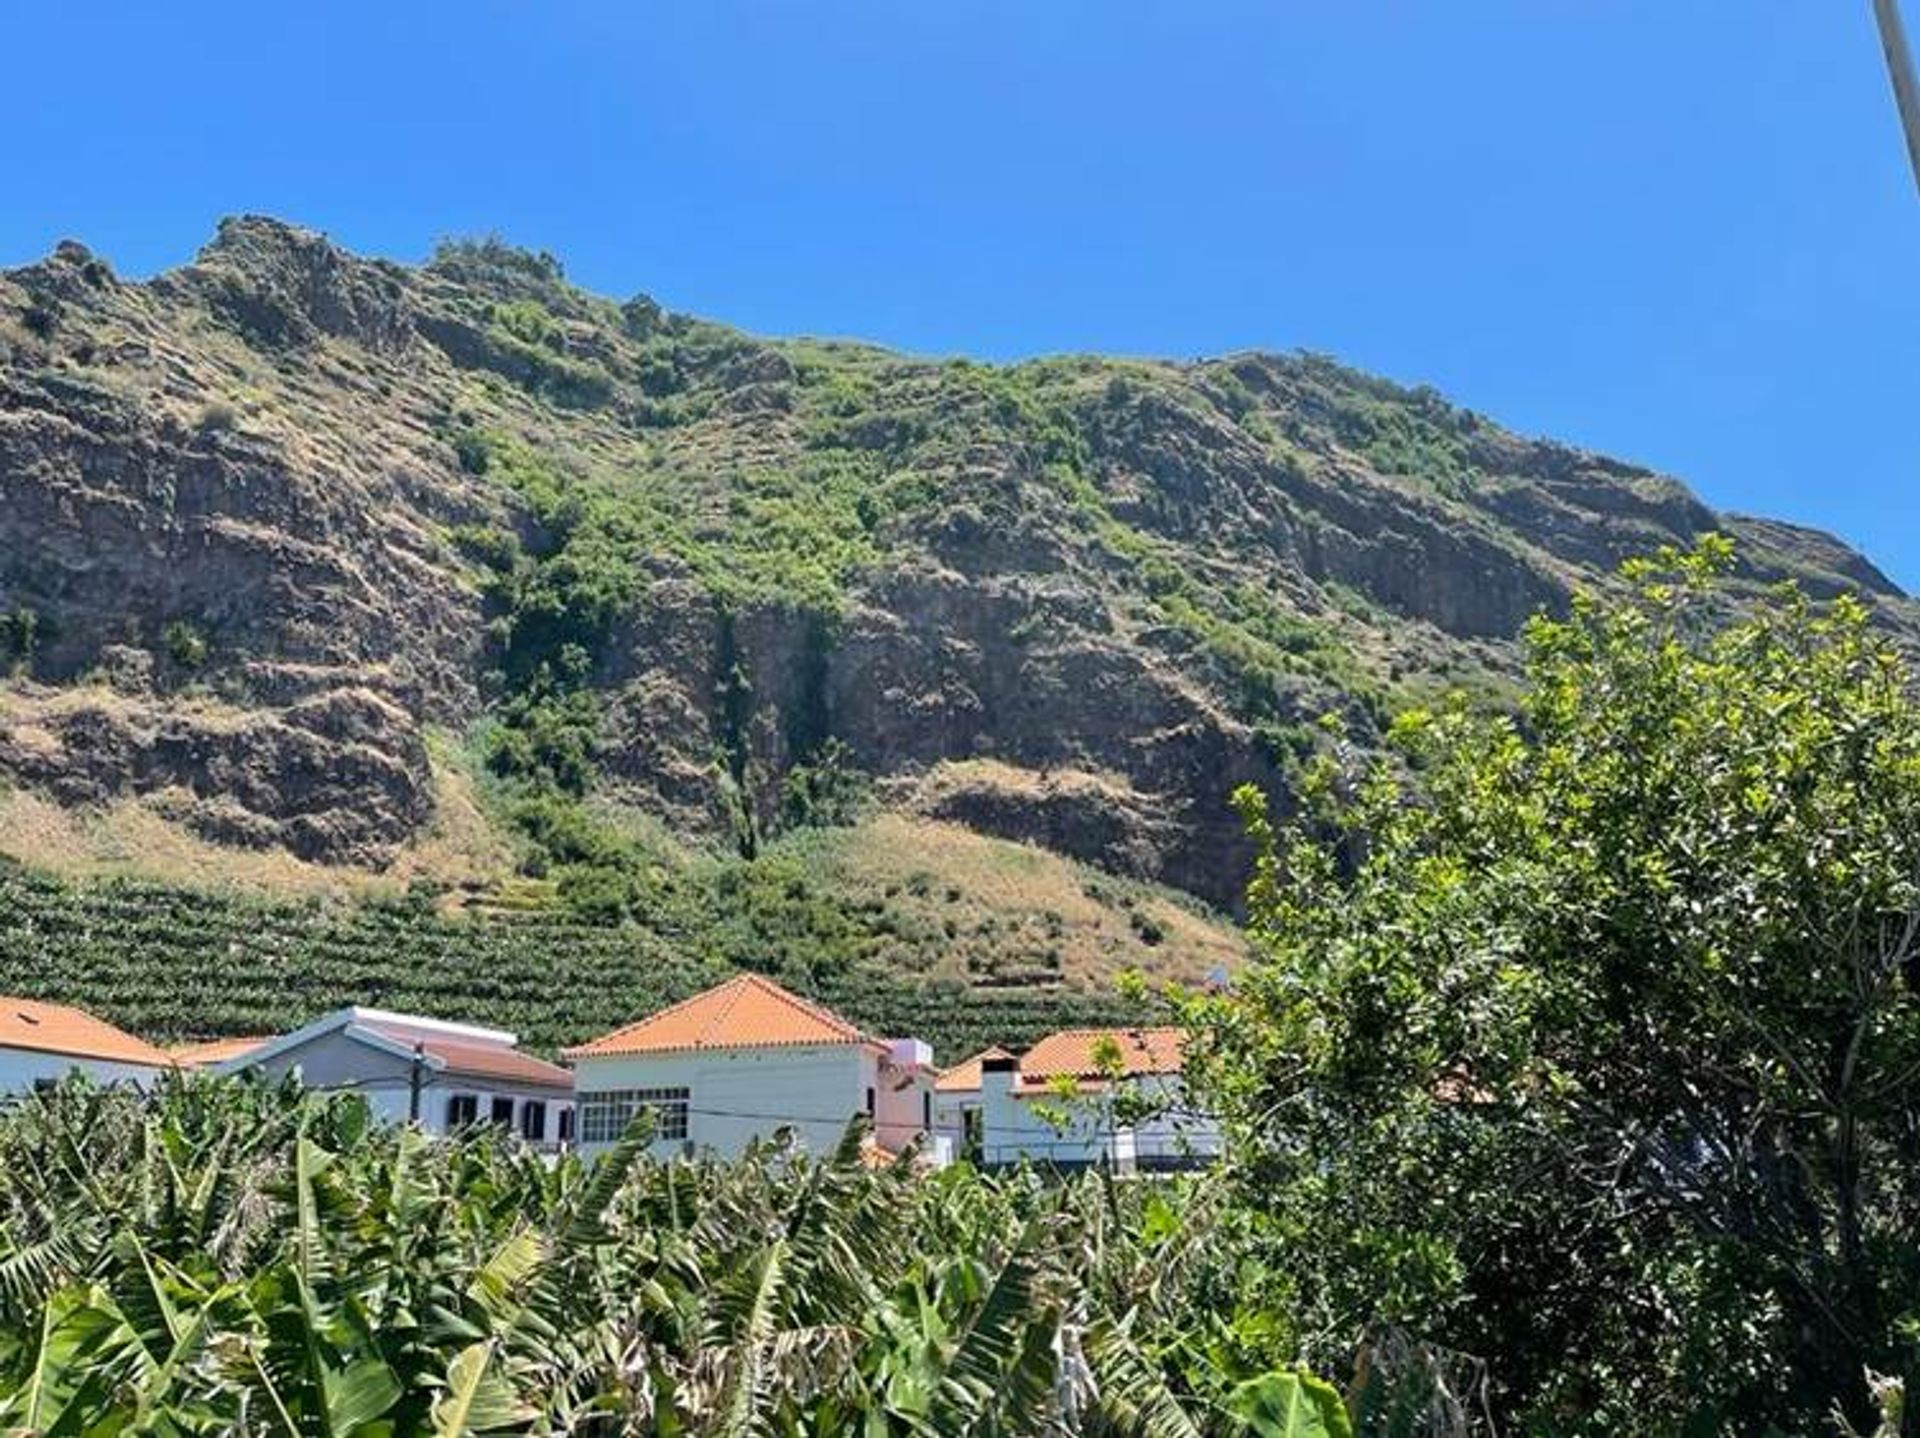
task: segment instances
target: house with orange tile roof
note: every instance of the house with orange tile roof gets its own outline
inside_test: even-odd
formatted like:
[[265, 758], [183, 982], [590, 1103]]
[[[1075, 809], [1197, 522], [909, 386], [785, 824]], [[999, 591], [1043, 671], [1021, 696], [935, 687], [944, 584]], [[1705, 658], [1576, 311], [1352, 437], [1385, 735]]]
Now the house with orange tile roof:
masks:
[[896, 1154], [931, 1128], [934, 1073], [929, 1046], [915, 1039], [882, 1041], [835, 1013], [757, 974], [744, 974], [562, 1054], [573, 1065], [583, 1152], [593, 1152], [619, 1139], [636, 1113], [650, 1109], [655, 1120], [655, 1152], [736, 1155], [754, 1140], [788, 1128], [802, 1144], [821, 1152], [839, 1143], [850, 1121], [863, 1113], [871, 1119], [878, 1149]]
[[1069, 1169], [1103, 1165], [1121, 1172], [1199, 1167], [1215, 1161], [1224, 1149], [1218, 1123], [1189, 1106], [1184, 1083], [1185, 1032], [1169, 1027], [1064, 1030], [1044, 1037], [1018, 1057], [992, 1049], [941, 1075], [942, 1098], [955, 1109], [977, 1108], [975, 1148], [982, 1166], [1000, 1167], [1025, 1161]]
[[570, 1071], [519, 1050], [513, 1033], [474, 1025], [356, 1006], [336, 1010], [298, 1029], [212, 1062], [211, 1071], [223, 1074], [256, 1073], [273, 1079], [292, 1074], [311, 1089], [356, 1092], [367, 1100], [376, 1117], [393, 1122], [414, 1122], [431, 1133], [449, 1133], [481, 1123], [497, 1124], [539, 1147], [567, 1144], [573, 1139], [574, 1096]]
[[0, 1097], [50, 1086], [76, 1071], [104, 1084], [128, 1083], [144, 1089], [174, 1065], [166, 1052], [78, 1008], [21, 998], [0, 996]]

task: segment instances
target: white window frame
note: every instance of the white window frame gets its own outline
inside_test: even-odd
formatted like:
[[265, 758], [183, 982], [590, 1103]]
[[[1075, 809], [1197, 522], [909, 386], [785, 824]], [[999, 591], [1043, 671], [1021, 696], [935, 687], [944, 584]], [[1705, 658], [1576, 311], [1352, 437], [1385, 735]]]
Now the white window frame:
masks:
[[690, 1130], [690, 1088], [683, 1086], [581, 1092], [577, 1098], [576, 1132], [581, 1143], [609, 1143], [619, 1140], [636, 1113], [643, 1107], [652, 1108], [656, 1117], [655, 1140], [679, 1142], [688, 1138]]

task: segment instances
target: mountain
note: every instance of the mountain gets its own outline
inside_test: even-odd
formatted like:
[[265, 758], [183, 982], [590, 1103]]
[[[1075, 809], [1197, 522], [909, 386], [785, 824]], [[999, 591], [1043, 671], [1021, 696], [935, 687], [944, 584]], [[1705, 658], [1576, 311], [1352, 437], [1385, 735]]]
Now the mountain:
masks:
[[[50, 959], [106, 874], [241, 904], [402, 905], [452, 951], [501, 924], [578, 923], [718, 964], [761, 963], [830, 987], [855, 972], [1092, 1003], [1118, 968], [1191, 979], [1231, 958], [1246, 851], [1227, 797], [1248, 781], [1280, 797], [1331, 713], [1364, 745], [1400, 705], [1457, 685], [1497, 697], [1514, 677], [1518, 627], [1636, 554], [1718, 529], [1737, 536], [1743, 585], [1793, 578], [1817, 596], [1858, 589], [1903, 639], [1920, 633], [1920, 610], [1864, 558], [1826, 534], [1713, 512], [1671, 477], [1505, 429], [1474, 412], [1311, 355], [1244, 354], [1184, 363], [1066, 356], [1003, 367], [914, 357], [849, 342], [754, 337], [635, 297], [619, 304], [569, 286], [557, 261], [490, 240], [448, 243], [420, 268], [355, 256], [296, 226], [249, 216], [226, 221], [191, 265], [133, 284], [77, 243], [0, 277], [0, 712], [0, 849], [37, 870], [0, 891], [0, 950], [70, 997], [91, 996]], [[176, 1003], [184, 956], [133, 1007], [171, 1033], [230, 1029], [271, 1012]], [[305, 1009], [389, 988], [379, 959], [299, 995]], [[262, 968], [237, 921], [227, 950], [177, 949], [254, 982]], [[629, 995], [607, 993], [574, 1027], [630, 1016]], [[146, 963], [108, 944], [88, 961], [118, 974]]]

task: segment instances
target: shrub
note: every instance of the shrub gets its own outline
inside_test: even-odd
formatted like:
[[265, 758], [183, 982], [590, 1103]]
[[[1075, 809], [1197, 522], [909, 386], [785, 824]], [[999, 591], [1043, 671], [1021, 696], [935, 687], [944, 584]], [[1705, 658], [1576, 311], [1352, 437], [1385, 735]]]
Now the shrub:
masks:
[[490, 454], [489, 445], [484, 435], [476, 430], [468, 428], [456, 432], [451, 440], [460, 469], [475, 476], [484, 475], [488, 469]]
[[35, 610], [22, 606], [0, 616], [0, 655], [16, 664], [23, 664], [31, 660], [42, 633], [43, 626], [40, 617]]
[[35, 298], [22, 313], [22, 322], [31, 333], [43, 340], [50, 339], [58, 325], [58, 311], [46, 301]]
[[207, 659], [209, 646], [204, 636], [188, 621], [176, 618], [162, 630], [162, 639], [168, 653], [179, 666], [190, 669], [200, 667]]
[[792, 767], [782, 781], [781, 814], [785, 828], [839, 826], [857, 823], [870, 799], [870, 779], [854, 765], [852, 751], [838, 738], [829, 738], [818, 748], [810, 762]]
[[222, 398], [206, 402], [200, 410], [195, 426], [203, 433], [230, 431], [237, 427], [239, 420], [238, 411], [232, 403]]

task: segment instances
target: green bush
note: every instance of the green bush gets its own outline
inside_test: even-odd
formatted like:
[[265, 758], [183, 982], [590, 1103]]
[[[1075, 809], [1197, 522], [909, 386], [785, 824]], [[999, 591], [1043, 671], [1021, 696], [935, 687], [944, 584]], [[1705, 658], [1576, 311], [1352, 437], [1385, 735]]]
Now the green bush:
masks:
[[44, 624], [36, 610], [21, 605], [0, 616], [0, 656], [12, 664], [25, 664], [31, 662], [44, 631]]
[[473, 429], [462, 428], [454, 434], [451, 441], [460, 467], [463, 471], [477, 476], [487, 473], [491, 451], [485, 436]]
[[857, 822], [867, 809], [871, 798], [871, 779], [856, 767], [851, 750], [838, 738], [830, 738], [815, 750], [808, 762], [794, 765], [782, 780], [781, 809], [783, 826], [788, 828], [850, 825]]
[[207, 640], [195, 626], [183, 619], [175, 619], [167, 624], [162, 632], [162, 641], [168, 654], [176, 664], [183, 668], [194, 669], [204, 664], [208, 658], [209, 648]]

